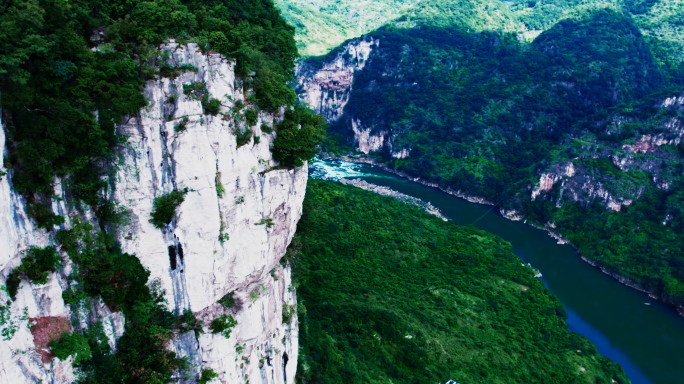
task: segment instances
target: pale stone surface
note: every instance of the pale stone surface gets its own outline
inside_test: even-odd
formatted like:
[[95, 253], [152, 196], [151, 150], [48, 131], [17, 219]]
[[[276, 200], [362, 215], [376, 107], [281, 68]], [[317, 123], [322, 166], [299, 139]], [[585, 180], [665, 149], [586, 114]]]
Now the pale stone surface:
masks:
[[562, 165], [560, 169], [554, 169], [555, 172], [542, 173], [538, 184], [533, 190], [531, 194], [531, 200], [533, 201], [543, 192], [551, 190], [555, 182], [559, 181], [564, 177], [572, 178], [575, 174], [575, 168], [573, 162], [567, 162]]
[[[32, 334], [29, 329], [28, 317], [65, 316], [69, 313], [61, 297], [60, 277], [52, 274], [45, 285], [36, 286], [25, 280], [21, 284], [16, 299], [9, 305], [5, 305], [9, 298], [5, 291], [0, 291], [0, 305], [5, 306], [3, 310], [9, 321], [2, 328], [16, 327], [16, 332], [10, 339], [0, 338], [0, 384], [32, 383], [45, 382], [65, 383], [73, 381], [73, 371], [69, 362], [60, 362], [56, 360], [49, 364], [44, 365], [41, 360], [41, 355], [35, 351]], [[0, 180], [0, 285], [6, 286], [5, 281], [11, 270], [19, 265], [25, 250], [32, 246], [45, 246], [49, 243], [48, 234], [43, 230], [37, 229], [26, 214], [26, 202], [12, 187], [10, 173]], [[4, 127], [0, 126], [0, 158], [4, 158], [6, 149]], [[57, 209], [65, 209], [62, 203]]]
[[[288, 324], [283, 324], [283, 304], [297, 306], [289, 267], [283, 268], [280, 263], [301, 216], [307, 178], [307, 165], [295, 170], [268, 170], [275, 165], [269, 149], [276, 134], [262, 134], [259, 128], [263, 122], [272, 125], [277, 116], [260, 112], [254, 131], [262, 140], [258, 144], [252, 141], [238, 149], [233, 129], [242, 122], [204, 114], [201, 102], [183, 95], [183, 84], [204, 80], [211, 96], [222, 101], [221, 111], [227, 113], [237, 100], [244, 100], [244, 93], [233, 73], [234, 63], [216, 54], [202, 55], [194, 44], [182, 47], [171, 41], [166, 47], [175, 63], [193, 64], [199, 71], [184, 73], [176, 79], [164, 79], [148, 82], [143, 92], [150, 103], [139, 115], [128, 119], [118, 127], [118, 132], [129, 137], [122, 149], [114, 199], [130, 213], [130, 224], [121, 229], [120, 241], [124, 251], [136, 255], [151, 273], [150, 282], [157, 282], [164, 291], [170, 309], [178, 313], [190, 308], [204, 323], [204, 332], [197, 341], [192, 334], [177, 335], [167, 346], [200, 368], [211, 368], [219, 374], [218, 382], [282, 383], [294, 381], [298, 348], [296, 315]], [[65, 270], [51, 276], [46, 286], [35, 286], [25, 281], [9, 311], [20, 325], [11, 340], [0, 340], [0, 383], [71, 382], [74, 376], [70, 361], [42, 363], [25, 320], [19, 320], [25, 307], [30, 317], [49, 316], [73, 316], [83, 328], [96, 319], [102, 321], [111, 346], [123, 334], [124, 318], [121, 313], [113, 313], [102, 303], [95, 303], [91, 312], [80, 309], [74, 315], [64, 303], [61, 294], [68, 286], [69, 260], [64, 256]], [[4, 282], [9, 272], [21, 263], [22, 251], [33, 245], [44, 246], [51, 242], [48, 233], [35, 227], [27, 217], [24, 199], [15, 192], [7, 175], [0, 183], [0, 285]], [[149, 221], [154, 199], [173, 190], [189, 189], [174, 221], [162, 229], [155, 228]], [[222, 313], [231, 313], [238, 323], [228, 338], [210, 333], [210, 322]], [[226, 309], [215, 302], [231, 291], [243, 302], [240, 310]], [[73, 214], [64, 202], [53, 203], [53, 210], [66, 216]], [[186, 131], [176, 133], [174, 128], [184, 117], [188, 118]], [[217, 195], [218, 180], [224, 189], [222, 198]], [[4, 131], [0, 130], [1, 153], [4, 149]], [[171, 94], [178, 95], [175, 101], [168, 101]], [[62, 196], [58, 180], [57, 195]], [[187, 382], [179, 375], [177, 382]], [[172, 269], [172, 255], [176, 268]]]
[[[564, 201], [585, 202], [597, 199], [601, 201], [607, 208], [615, 211], [619, 211], [625, 206], [629, 206], [633, 203], [634, 199], [639, 197], [645, 190], [645, 186], [638, 186], [634, 191], [630, 191], [634, 198], [618, 195], [605, 186], [603, 182], [592, 177], [584, 171], [582, 167], [577, 167], [571, 160], [561, 164], [554, 164], [548, 168], [548, 171], [541, 174], [540, 179], [536, 186], [532, 189], [531, 196], [532, 202], [545, 192], [550, 191], [557, 182], [562, 181], [558, 194], [551, 197], [555, 200], [555, 205], [559, 208], [563, 205]], [[617, 162], [613, 157], [613, 163], [617, 165], [625, 163]]]
[[[342, 46], [339, 51], [326, 57], [324, 62], [313, 64], [305, 62], [299, 64], [297, 70], [297, 88], [299, 100], [308, 105], [316, 112], [324, 116], [329, 123], [335, 122], [342, 117], [352, 91], [354, 77], [357, 71], [361, 71], [369, 60], [374, 49], [380, 45], [380, 40], [369, 36], [351, 40]], [[390, 150], [392, 157], [401, 159], [410, 156], [410, 148], [393, 148], [393, 140], [397, 135], [390, 135], [386, 129], [378, 131], [372, 126], [368, 126], [352, 116], [349, 119], [357, 149], [365, 154], [381, 150], [386, 145]]]
[[361, 38], [354, 39], [343, 45], [335, 55], [327, 57], [325, 62], [319, 67], [306, 63], [299, 63], [297, 70], [297, 79], [298, 93], [300, 101], [307, 103], [315, 112], [325, 116], [328, 122], [334, 122], [342, 116], [343, 110], [348, 102], [352, 88], [354, 75], [357, 70], [362, 70], [367, 62], [373, 49], [381, 43], [378, 39], [366, 36]]

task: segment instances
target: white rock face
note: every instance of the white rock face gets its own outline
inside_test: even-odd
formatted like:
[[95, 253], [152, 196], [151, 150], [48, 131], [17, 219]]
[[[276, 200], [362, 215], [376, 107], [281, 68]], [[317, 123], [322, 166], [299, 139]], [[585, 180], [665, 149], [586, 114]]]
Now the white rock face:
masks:
[[364, 127], [360, 121], [356, 120], [352, 120], [352, 131], [353, 129], [356, 144], [359, 151], [365, 154], [379, 150], [385, 145], [386, 137], [388, 136], [386, 131], [381, 131], [376, 134], [372, 134], [372, 129]]
[[573, 177], [575, 174], [575, 170], [573, 162], [566, 162], [562, 167], [561, 172], [550, 172], [542, 173], [540, 177], [539, 184], [533, 190], [531, 194], [531, 200], [533, 201], [543, 192], [551, 190], [555, 182], [556, 182], [564, 177]]
[[595, 178], [582, 167], [578, 167], [571, 161], [558, 164], [554, 164], [547, 168], [548, 171], [541, 173], [539, 183], [533, 187], [531, 194], [532, 202], [545, 192], [551, 191], [554, 185], [560, 181], [561, 183], [558, 194], [553, 196], [556, 200], [554, 205], [558, 208], [562, 207], [565, 201], [578, 202], [585, 202], [598, 199], [608, 208], [615, 211], [619, 211], [625, 206], [629, 206], [644, 193], [646, 187], [638, 185], [622, 194], [615, 193], [615, 188], [611, 188], [600, 180]]
[[363, 69], [374, 47], [379, 45], [379, 40], [371, 37], [363, 37], [347, 42], [335, 57], [329, 58], [319, 67], [308, 64], [300, 64], [297, 69], [297, 81], [300, 101], [307, 103], [315, 112], [325, 116], [328, 122], [334, 122], [342, 116], [343, 110], [348, 102], [352, 88], [354, 75], [357, 70]]
[[[380, 44], [380, 40], [369, 35], [348, 41], [339, 51], [326, 57], [324, 62], [320, 63], [303, 62], [298, 65], [297, 72], [297, 90], [299, 101], [308, 104], [315, 112], [324, 116], [328, 123], [337, 122], [343, 115], [344, 109], [350, 99], [355, 74], [363, 69], [370, 58], [372, 53]], [[368, 126], [358, 119], [349, 116], [351, 128], [354, 134], [355, 147], [364, 154], [381, 150], [385, 146], [389, 148], [392, 157], [401, 159], [410, 156], [411, 148], [393, 148], [393, 141], [397, 135], [392, 135], [386, 130], [377, 130], [372, 126]]]
[[[51, 275], [46, 285], [36, 286], [27, 281], [23, 281], [17, 294], [16, 300], [7, 305], [9, 297], [5, 291], [0, 292], [0, 331], [13, 333], [11, 337], [4, 334], [0, 339], [0, 384], [31, 383], [35, 382], [68, 383], [73, 381], [74, 377], [70, 362], [62, 362], [55, 360], [50, 363], [43, 363], [41, 354], [36, 349], [34, 337], [29, 328], [29, 319], [48, 317], [66, 317], [69, 313], [61, 297], [62, 290], [61, 286], [66, 283], [63, 276]], [[0, 182], [0, 285], [5, 286], [5, 281], [11, 270], [21, 264], [23, 253], [30, 245], [45, 246], [49, 243], [48, 234], [43, 230], [37, 229], [27, 216], [25, 201], [12, 187], [9, 175], [5, 175]], [[0, 126], [0, 154], [4, 159], [5, 151], [5, 128]], [[65, 209], [62, 203], [58, 209]]]
[[[275, 135], [261, 133], [261, 123], [272, 125], [277, 116], [261, 113], [253, 130], [260, 143], [252, 141], [238, 148], [233, 130], [245, 125], [228, 117], [205, 115], [200, 101], [183, 94], [183, 84], [204, 81], [211, 97], [221, 100], [221, 112], [229, 116], [235, 101], [244, 100], [243, 90], [234, 76], [233, 63], [217, 54], [202, 55], [194, 44], [179, 46], [172, 42], [166, 48], [175, 62], [194, 65], [199, 71], [183, 73], [179, 78], [149, 81], [144, 91], [150, 105], [118, 127], [118, 132], [129, 137], [122, 149], [114, 199], [130, 212], [130, 224], [122, 229], [119, 239], [124, 252], [135, 254], [151, 272], [150, 281], [158, 281], [165, 292], [169, 308], [177, 313], [190, 308], [204, 323], [205, 332], [197, 340], [192, 333], [177, 335], [167, 346], [201, 368], [210, 368], [219, 374], [218, 383], [293, 383], [297, 364], [298, 334], [296, 315], [283, 325], [283, 307], [289, 310], [297, 304], [289, 268], [279, 265], [301, 216], [307, 178], [307, 166], [292, 170], [268, 170], [275, 165], [269, 149]], [[69, 361], [43, 364], [25, 319], [11, 340], [0, 340], [0, 383], [71, 382], [74, 376]], [[35, 228], [26, 215], [25, 202], [12, 188], [7, 175], [0, 183], [0, 284], [21, 261], [22, 251], [32, 245], [43, 246], [50, 244], [48, 234]], [[59, 316], [71, 319], [72, 314], [61, 298], [62, 290], [67, 288], [66, 271], [51, 277], [47, 285], [33, 286], [25, 281], [10, 309], [18, 318], [26, 306], [30, 317]], [[149, 221], [155, 197], [186, 187], [188, 191], [172, 223], [161, 229], [155, 228]], [[211, 334], [209, 325], [213, 319], [224, 313], [233, 315], [238, 324], [228, 337]], [[103, 318], [112, 342], [122, 334], [124, 320], [121, 314], [110, 314], [104, 305], [96, 315]], [[241, 304], [241, 309], [227, 309], [216, 302], [231, 291]], [[70, 213], [63, 202], [52, 208], [66, 216]], [[186, 130], [177, 133], [174, 129], [186, 117]]]

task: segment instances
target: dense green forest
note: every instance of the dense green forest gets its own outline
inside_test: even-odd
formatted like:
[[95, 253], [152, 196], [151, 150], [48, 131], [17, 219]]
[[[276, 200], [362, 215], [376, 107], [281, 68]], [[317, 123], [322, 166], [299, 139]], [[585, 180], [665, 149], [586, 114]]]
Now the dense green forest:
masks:
[[524, 266], [505, 241], [480, 230], [443, 221], [416, 208], [376, 194], [336, 183], [309, 179], [302, 220], [286, 255], [292, 266], [297, 290], [301, 345], [297, 383], [443, 383], [451, 380], [462, 383], [629, 383], [619, 366], [597, 353], [595, 346], [583, 337], [568, 330], [563, 307], [528, 266]]
[[[283, 106], [287, 111], [277, 128], [277, 153], [273, 156], [287, 167], [298, 166], [310, 157], [323, 134], [323, 122], [301, 106], [295, 106], [295, 94], [288, 84], [294, 74], [294, 61], [298, 57], [293, 30], [269, 0], [8, 0], [0, 3], [0, 98], [8, 155], [3, 162], [2, 177], [10, 177], [14, 188], [27, 199], [29, 216], [51, 233], [59, 247], [31, 248], [8, 279], [8, 291], [13, 297], [23, 278], [40, 284], [62, 264], [56, 248], [66, 253], [73, 262], [70, 285], [62, 297], [77, 315], [88, 299], [103, 300], [111, 310], [125, 313], [125, 332], [113, 351], [100, 322], [51, 342], [51, 348], [61, 359], [77, 354], [74, 364], [80, 368], [79, 383], [170, 383], [173, 371], [182, 371], [189, 364], [165, 348], [174, 331], [186, 332], [198, 324], [191, 311], [180, 317], [169, 311], [157, 286], [148, 282], [149, 273], [136, 256], [123, 253], [115, 240], [118, 226], [125, 221], [124, 208], [108, 199], [115, 187], [118, 148], [127, 141], [114, 129], [124, 116], [136, 115], [148, 103], [142, 92], [145, 83], [172, 73], [159, 46], [171, 37], [182, 43], [196, 42], [204, 53], [214, 51], [236, 60], [235, 73], [250, 94], [250, 108], [279, 114]], [[51, 211], [55, 177], [61, 178], [71, 204], [93, 212], [95, 217], [91, 222], [72, 217], [71, 228], [53, 229], [66, 221]], [[175, 191], [156, 200], [153, 221], [159, 228], [170, 222], [186, 191]], [[206, 113], [218, 114], [218, 107], [207, 99]], [[292, 133], [298, 123], [306, 128]]]
[[300, 54], [304, 57], [322, 55], [327, 53], [348, 39], [360, 36], [380, 27], [388, 21], [398, 17], [405, 11], [421, 0], [336, 0], [332, 1], [318, 0], [276, 0], [276, 6], [282, 11], [283, 17], [288, 23], [296, 28], [297, 32], [295, 37]]
[[[547, 2], [505, 2], [478, 0], [425, 1], [390, 23], [368, 34], [380, 41], [362, 70], [356, 72], [350, 97], [342, 118], [330, 126], [331, 149], [353, 146], [352, 118], [376, 132], [385, 131], [392, 137], [392, 149], [387, 145], [373, 156], [400, 171], [516, 210], [532, 223], [551, 226], [574, 243], [584, 255], [604, 265], [609, 272], [623, 275], [669, 302], [684, 305], [684, 222], [680, 189], [684, 178], [684, 152], [679, 132], [684, 121], [684, 107], [678, 103], [662, 104], [667, 97], [680, 97], [684, 88], [684, 10], [681, 3], [628, 1], [596, 4], [565, 1]], [[555, 175], [553, 188], [530, 198], [544, 173]], [[391, 155], [404, 149], [411, 151], [407, 158], [395, 159]], [[572, 166], [572, 177], [558, 170]], [[314, 68], [326, 59], [318, 58], [310, 63]], [[619, 203], [620, 213], [606, 207]]]

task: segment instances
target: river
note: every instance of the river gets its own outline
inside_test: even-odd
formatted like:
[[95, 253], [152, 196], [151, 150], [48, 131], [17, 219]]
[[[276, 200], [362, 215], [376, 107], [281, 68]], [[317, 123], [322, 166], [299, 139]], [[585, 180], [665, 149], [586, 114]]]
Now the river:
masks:
[[317, 161], [311, 165], [311, 177], [332, 179], [347, 178], [360, 178], [372, 183], [389, 187], [397, 191], [429, 202], [442, 211], [446, 217], [462, 225], [472, 224], [478, 228], [493, 233], [510, 242], [516, 254], [543, 274], [542, 279], [550, 291], [558, 297], [567, 311], [570, 329], [584, 335], [595, 343], [600, 353], [619, 363], [634, 384], [684, 384], [684, 319], [678, 316], [674, 309], [650, 298], [646, 294], [625, 286], [583, 261], [573, 247], [559, 244], [545, 232], [523, 223], [507, 220], [490, 206], [472, 203], [430, 187], [404, 179], [372, 166], [335, 161]]

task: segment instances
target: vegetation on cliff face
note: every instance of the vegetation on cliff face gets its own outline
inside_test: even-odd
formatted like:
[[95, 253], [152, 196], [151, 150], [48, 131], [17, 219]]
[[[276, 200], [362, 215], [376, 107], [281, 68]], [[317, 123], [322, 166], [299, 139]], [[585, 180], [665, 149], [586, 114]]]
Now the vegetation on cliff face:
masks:
[[[566, 1], [505, 3], [479, 0], [427, 1], [369, 35], [380, 41], [362, 70], [355, 74], [351, 95], [342, 119], [331, 126], [329, 137], [339, 139], [338, 145], [354, 146], [352, 119], [375, 134], [385, 130], [392, 139], [376, 156], [396, 169], [514, 209], [536, 224], [554, 226], [578, 246], [584, 255], [675, 304], [684, 305], [684, 270], [681, 184], [684, 180], [684, 157], [678, 133], [684, 125], [684, 107], [676, 102], [660, 107], [666, 97], [679, 97], [684, 86], [683, 27], [679, 5], [656, 1], [591, 5]], [[553, 188], [537, 190], [534, 202], [531, 196], [543, 174], [555, 177]], [[571, 164], [574, 173], [572, 177], [556, 170]], [[541, 33], [532, 41], [522, 35], [535, 29]], [[398, 159], [391, 155], [407, 149], [409, 157]], [[620, 204], [621, 212], [608, 211], [606, 206]]]
[[400, 203], [391, 198], [332, 182], [309, 180], [304, 212], [288, 254], [293, 266], [297, 290], [300, 327], [300, 351], [297, 383], [421, 383], [454, 381], [464, 383], [476, 382], [501, 383], [629, 383], [619, 366], [597, 353], [595, 346], [583, 337], [568, 330], [562, 305], [512, 252], [510, 244], [486, 232], [440, 220], [415, 207]]
[[111, 156], [119, 140], [113, 129], [123, 116], [136, 114], [147, 103], [141, 92], [145, 81], [154, 78], [163, 59], [158, 47], [167, 37], [183, 41], [196, 40], [205, 51], [210, 49], [236, 59], [236, 73], [246, 87], [253, 90], [256, 104], [266, 111], [277, 111], [281, 105], [294, 105], [295, 95], [286, 83], [292, 78], [297, 51], [293, 38], [294, 30], [280, 18], [279, 11], [268, 1], [215, 0], [211, 1], [112, 1], [80, 0], [67, 2], [50, 0], [10, 0], [0, 5], [0, 92], [2, 99], [3, 122], [6, 128], [11, 155], [5, 165], [14, 168], [13, 182], [17, 190], [53, 194], [53, 176], [66, 177], [78, 198], [95, 207], [100, 204], [99, 191], [107, 186], [106, 179], [111, 170]]
[[[173, 76], [178, 69], [169, 68], [159, 46], [171, 37], [182, 43], [195, 41], [203, 52], [214, 51], [236, 60], [236, 76], [245, 89], [253, 108], [277, 114], [284, 107], [297, 111], [297, 116], [306, 116], [307, 134], [280, 140], [279, 150], [287, 162], [297, 165], [312, 156], [312, 149], [321, 138], [322, 122], [295, 105], [295, 94], [288, 84], [294, 73], [294, 61], [298, 56], [292, 29], [269, 0], [8, 0], [0, 4], [0, 92], [3, 126], [7, 134], [8, 156], [2, 164], [10, 170], [14, 188], [29, 200], [29, 213], [40, 227], [50, 230], [66, 221], [49, 209], [56, 177], [61, 177], [71, 204], [89, 206], [96, 215], [92, 223], [72, 216], [71, 227], [53, 233], [54, 237], [73, 262], [69, 288], [62, 297], [78, 313], [87, 307], [83, 300], [101, 298], [111, 309], [126, 314], [125, 332], [113, 350], [101, 324], [97, 323], [65, 335], [50, 345], [61, 358], [75, 354], [81, 383], [163, 383], [171, 381], [172, 371], [184, 368], [186, 363], [165, 347], [175, 331], [183, 331], [182, 321], [167, 309], [162, 292], [148, 284], [149, 273], [136, 256], [123, 253], [115, 240], [117, 225], [124, 220], [123, 209], [107, 199], [115, 185], [116, 149], [126, 139], [116, 134], [115, 127], [124, 116], [137, 114], [147, 103], [142, 93], [145, 83], [160, 76]], [[60, 257], [53, 246], [43, 249], [31, 248], [20, 267], [12, 272], [8, 285], [15, 292], [23, 276], [39, 284], [59, 266]], [[155, 202], [154, 224], [160, 227], [171, 221], [175, 208], [183, 199], [180, 190]], [[218, 113], [216, 101], [207, 97], [202, 99], [206, 113]], [[287, 125], [292, 117], [287, 115], [283, 124]], [[189, 65], [182, 70], [197, 70]]]

